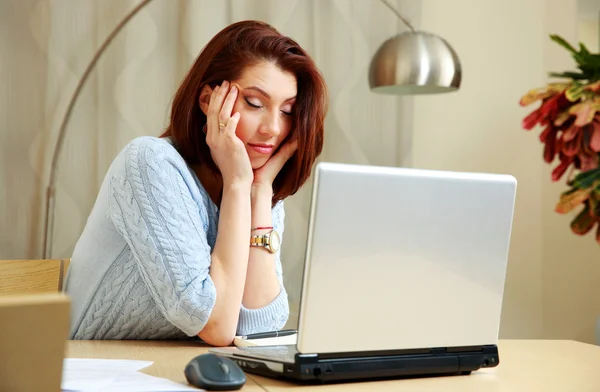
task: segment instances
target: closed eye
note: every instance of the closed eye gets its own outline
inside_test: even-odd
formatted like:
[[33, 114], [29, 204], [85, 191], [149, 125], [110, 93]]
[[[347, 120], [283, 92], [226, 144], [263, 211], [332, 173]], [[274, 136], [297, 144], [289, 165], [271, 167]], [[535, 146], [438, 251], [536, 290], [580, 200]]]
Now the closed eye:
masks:
[[[247, 98], [244, 98], [244, 100], [248, 106], [252, 107], [253, 108], [258, 109], [262, 108], [262, 106], [251, 103]], [[292, 114], [291, 112], [287, 112], [282, 110], [281, 113], [287, 116], [291, 116]]]
[[262, 106], [257, 105], [253, 104], [246, 98], [244, 98], [245, 101], [250, 107], [255, 108], [262, 108]]

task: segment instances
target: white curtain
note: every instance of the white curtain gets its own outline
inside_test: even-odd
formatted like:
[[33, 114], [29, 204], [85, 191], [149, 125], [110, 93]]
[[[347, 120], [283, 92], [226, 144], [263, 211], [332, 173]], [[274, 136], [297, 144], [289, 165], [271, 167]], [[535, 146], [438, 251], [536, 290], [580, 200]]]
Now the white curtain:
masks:
[[[311, 53], [326, 78], [331, 96], [330, 111], [326, 121], [326, 141], [321, 160], [382, 165], [410, 165], [411, 99], [376, 95], [368, 90], [368, 70], [371, 57], [382, 42], [405, 28], [379, 0], [155, 0], [129, 23], [104, 54], [84, 89], [72, 115], [59, 164], [54, 237], [52, 257], [69, 257], [93, 205], [104, 175], [113, 158], [128, 141], [140, 135], [160, 135], [167, 123], [172, 97], [189, 66], [207, 41], [227, 24], [244, 19], [259, 19], [272, 24], [283, 33], [294, 38]], [[44, 200], [52, 151], [61, 120], [71, 95], [93, 53], [125, 14], [139, 2], [131, 0], [21, 0], [0, 2], [0, 75], [4, 80], [0, 87], [0, 218], [0, 259], [41, 257], [42, 249]], [[283, 246], [284, 273], [292, 305], [291, 325], [295, 324], [304, 256], [311, 185], [310, 181], [301, 191], [286, 201], [286, 227]], [[419, 5], [407, 0], [391, 1], [411, 20], [418, 18]]]

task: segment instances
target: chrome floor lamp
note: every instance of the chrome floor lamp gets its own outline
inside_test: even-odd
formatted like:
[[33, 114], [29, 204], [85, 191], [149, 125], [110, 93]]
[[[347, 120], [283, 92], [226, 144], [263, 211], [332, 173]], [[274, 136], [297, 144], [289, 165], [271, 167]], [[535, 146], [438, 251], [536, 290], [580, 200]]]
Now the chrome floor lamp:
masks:
[[[460, 86], [462, 73], [459, 58], [451, 46], [442, 38], [434, 34], [416, 30], [387, 0], [379, 0], [386, 6], [408, 27], [409, 31], [401, 33], [385, 41], [376, 52], [371, 62], [368, 75], [370, 88], [373, 92], [385, 94], [407, 95], [441, 93], [457, 90]], [[52, 237], [54, 225], [55, 199], [55, 190], [58, 162], [70, 117], [76, 102], [88, 78], [99, 59], [112, 41], [133, 17], [153, 0], [143, 0], [127, 14], [109, 35], [95, 53], [79, 81], [69, 103], [59, 129], [53, 153], [46, 195], [43, 247], [43, 259], [50, 258], [52, 250]]]

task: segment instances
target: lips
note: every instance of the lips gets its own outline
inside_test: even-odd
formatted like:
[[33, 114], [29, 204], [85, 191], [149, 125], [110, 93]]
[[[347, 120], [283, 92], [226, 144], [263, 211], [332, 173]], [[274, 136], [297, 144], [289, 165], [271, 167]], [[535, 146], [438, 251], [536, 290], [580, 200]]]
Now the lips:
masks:
[[261, 154], [271, 154], [273, 151], [274, 146], [273, 145], [265, 144], [249, 144], [251, 143], [247, 144], [255, 151]]

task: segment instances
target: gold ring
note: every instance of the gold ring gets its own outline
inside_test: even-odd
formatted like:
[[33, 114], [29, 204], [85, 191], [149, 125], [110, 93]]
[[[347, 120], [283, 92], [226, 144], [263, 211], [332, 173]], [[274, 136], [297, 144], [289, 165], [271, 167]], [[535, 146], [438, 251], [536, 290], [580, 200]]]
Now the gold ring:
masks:
[[219, 122], [219, 129], [221, 129], [221, 130], [227, 126], [227, 124], [225, 123]]

